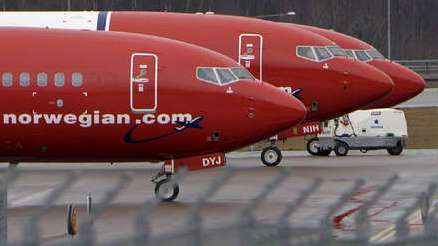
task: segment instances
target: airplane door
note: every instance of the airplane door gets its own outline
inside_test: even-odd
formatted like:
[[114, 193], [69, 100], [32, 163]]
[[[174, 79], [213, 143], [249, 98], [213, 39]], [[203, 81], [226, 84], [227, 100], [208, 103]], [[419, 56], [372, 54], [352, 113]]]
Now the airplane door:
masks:
[[263, 37], [258, 34], [241, 34], [239, 37], [239, 63], [247, 69], [258, 79], [262, 80], [262, 59], [263, 41]]
[[136, 53], [131, 55], [130, 89], [130, 106], [132, 111], [137, 112], [152, 112], [156, 110], [158, 101], [157, 97], [158, 67], [158, 58], [155, 54], [141, 53]]

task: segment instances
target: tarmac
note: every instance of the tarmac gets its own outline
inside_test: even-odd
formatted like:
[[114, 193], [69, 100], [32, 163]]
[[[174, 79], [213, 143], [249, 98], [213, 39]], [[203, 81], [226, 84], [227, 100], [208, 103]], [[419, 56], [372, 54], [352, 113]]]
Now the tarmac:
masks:
[[[340, 196], [351, 188], [357, 179], [364, 179], [366, 183], [333, 217], [334, 237], [349, 238], [355, 234], [354, 220], [357, 210], [383, 184], [396, 173], [401, 179], [370, 209], [371, 233], [373, 242], [381, 242], [394, 238], [394, 223], [407, 207], [411, 206], [422, 192], [427, 190], [429, 184], [438, 181], [438, 150], [407, 150], [400, 156], [389, 156], [385, 151], [375, 151], [364, 154], [353, 151], [348, 157], [313, 157], [302, 151], [283, 152], [284, 157], [281, 165], [273, 168], [263, 166], [259, 159], [259, 152], [236, 152], [227, 155], [228, 166], [235, 168], [236, 172], [218, 192], [209, 198], [202, 210], [203, 227], [209, 229], [219, 228], [236, 222], [242, 210], [274, 179], [283, 171], [290, 171], [290, 176], [281, 184], [277, 186], [259, 206], [255, 212], [256, 220], [265, 223], [276, 223], [284, 208], [298, 197], [301, 191], [307, 187], [317, 178], [322, 178], [324, 182], [295, 213], [290, 216], [289, 220], [293, 225], [301, 227], [317, 227], [331, 205], [339, 201]], [[12, 241], [20, 239], [29, 220], [44, 203], [50, 193], [66, 179], [66, 174], [72, 170], [81, 170], [79, 178], [55, 203], [39, 224], [43, 240], [48, 242], [66, 238], [66, 206], [71, 203], [80, 206], [79, 221], [83, 220], [86, 215], [85, 208], [86, 196], [90, 194], [94, 205], [103, 199], [106, 192], [116, 185], [122, 174], [126, 174], [132, 179], [106, 210], [93, 222], [98, 241], [116, 240], [132, 234], [135, 230], [134, 221], [144, 207], [144, 202], [153, 200], [154, 184], [149, 180], [160, 168], [159, 164], [132, 163], [100, 164], [93, 163], [79, 164], [64, 163], [18, 164], [17, 170], [24, 171], [16, 181], [8, 187], [8, 239]], [[227, 171], [228, 167], [189, 172], [180, 183], [181, 193], [175, 202], [160, 204], [152, 215], [150, 223], [153, 235], [164, 235], [168, 233], [183, 230], [191, 224], [188, 215], [197, 198], [206, 190], [214, 179]], [[418, 210], [408, 218], [413, 233], [422, 232], [422, 222]], [[9, 167], [5, 164], [0, 164], [0, 170], [4, 171]]]
[[438, 88], [426, 88], [422, 93], [415, 97], [395, 107], [396, 108], [411, 108], [432, 107], [438, 107]]

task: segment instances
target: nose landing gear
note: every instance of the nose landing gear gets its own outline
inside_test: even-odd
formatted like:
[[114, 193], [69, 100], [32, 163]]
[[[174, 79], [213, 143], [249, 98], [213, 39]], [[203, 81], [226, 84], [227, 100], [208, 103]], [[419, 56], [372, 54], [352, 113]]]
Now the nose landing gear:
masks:
[[277, 147], [273, 145], [265, 148], [264, 148], [261, 154], [261, 159], [264, 165], [271, 167], [276, 166], [280, 163], [282, 159], [282, 155], [281, 150]]
[[152, 180], [153, 183], [155, 183], [155, 197], [159, 200], [163, 202], [169, 202], [174, 201], [177, 197], [179, 193], [179, 186], [172, 178], [172, 174], [166, 173], [163, 168]]

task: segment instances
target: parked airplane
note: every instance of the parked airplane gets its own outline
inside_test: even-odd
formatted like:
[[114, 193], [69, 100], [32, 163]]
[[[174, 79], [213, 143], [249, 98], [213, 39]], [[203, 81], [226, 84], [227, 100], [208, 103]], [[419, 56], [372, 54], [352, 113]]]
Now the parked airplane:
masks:
[[420, 94], [424, 89], [426, 85], [424, 79], [419, 75], [413, 71], [395, 62], [385, 58], [376, 48], [365, 42], [356, 38], [331, 30], [324, 29], [312, 26], [308, 26], [291, 24], [286, 24], [297, 26], [309, 31], [316, 33], [329, 39], [345, 50], [347, 55], [356, 59], [367, 63], [381, 70], [391, 77], [394, 83], [394, 87], [391, 93], [384, 97], [368, 105], [363, 109], [383, 108], [387, 108], [395, 106]]
[[[153, 36], [114, 32], [102, 32], [42, 29], [38, 28], [0, 28], [2, 52], [0, 59], [0, 104], [1, 112], [0, 161], [15, 162], [91, 162], [157, 161], [218, 152], [228, 152], [266, 138], [303, 120], [307, 111], [300, 101], [274, 86], [257, 80], [244, 68], [230, 58], [210, 50], [186, 43]], [[169, 191], [169, 176], [163, 174], [155, 189], [159, 191], [164, 184]], [[160, 199], [169, 200], [176, 198], [178, 185], [172, 183], [170, 195]]]
[[393, 83], [389, 77], [373, 67], [351, 59], [331, 55], [327, 48], [336, 45], [319, 35], [294, 27], [285, 27], [269, 21], [232, 16], [149, 12], [2, 12], [0, 16], [0, 26], [22, 26], [117, 31], [147, 34], [161, 36], [202, 46], [226, 55], [236, 60], [244, 66], [257, 78], [283, 88], [291, 94], [301, 99], [308, 109], [307, 121], [324, 120], [345, 114], [360, 108], [367, 104], [384, 96], [392, 90]]
[[[233, 16], [146, 12], [2, 12], [0, 16], [0, 26], [24, 26], [62, 28], [129, 32], [161, 36], [202, 46], [226, 55], [234, 59], [248, 69], [256, 77], [284, 89], [290, 94], [300, 99], [305, 105], [308, 110], [307, 122], [327, 120], [358, 109], [386, 95], [392, 90], [393, 84], [390, 78], [386, 74], [367, 64], [343, 57], [332, 55], [329, 50], [335, 48], [335, 43], [321, 36], [297, 27], [285, 27], [269, 21]], [[275, 145], [273, 140], [273, 145], [265, 148], [262, 154], [262, 160], [265, 165], [274, 166], [281, 162], [281, 152]]]

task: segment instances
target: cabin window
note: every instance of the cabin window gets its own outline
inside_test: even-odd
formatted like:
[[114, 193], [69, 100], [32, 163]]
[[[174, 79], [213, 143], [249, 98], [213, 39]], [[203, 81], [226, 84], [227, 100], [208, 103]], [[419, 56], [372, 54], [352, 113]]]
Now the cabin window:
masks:
[[63, 87], [65, 83], [65, 75], [62, 73], [56, 73], [54, 76], [54, 83], [56, 87]]
[[46, 73], [38, 73], [37, 76], [37, 86], [39, 87], [43, 87], [47, 86], [48, 82], [48, 77]]
[[316, 61], [316, 58], [314, 53], [311, 47], [298, 47], [297, 50], [297, 56], [302, 58], [311, 60]]
[[76, 72], [72, 74], [72, 84], [74, 87], [78, 87], [82, 86], [83, 82], [83, 77], [81, 73]]
[[371, 58], [376, 59], [385, 59], [385, 58], [378, 50], [374, 49], [369, 49], [371, 50], [367, 50], [367, 53]]
[[331, 53], [325, 48], [323, 47], [314, 47], [314, 49], [319, 61], [327, 60], [328, 59], [332, 57]]
[[26, 72], [22, 72], [24, 73], [20, 73], [19, 78], [19, 80], [20, 86], [24, 87], [28, 87], [30, 84], [30, 74]]
[[356, 50], [355, 53], [358, 60], [365, 62], [371, 60], [371, 57], [369, 56], [368, 55], [364, 50]]
[[255, 78], [253, 76], [247, 69], [239, 67], [233, 67], [235, 68], [231, 68], [231, 70], [235, 77], [237, 77], [239, 79], [251, 80], [255, 80]]
[[2, 76], [2, 83], [3, 87], [11, 87], [13, 83], [13, 75], [10, 73], [3, 73]]
[[221, 84], [225, 84], [233, 82], [238, 80], [228, 68], [216, 68], [216, 71], [218, 75], [219, 79], [221, 83]]
[[197, 68], [197, 77], [200, 81], [201, 80], [214, 83], [219, 84], [219, 81], [213, 68]]
[[327, 47], [327, 48], [333, 56], [339, 57], [343, 56], [344, 57], [348, 56], [347, 55], [344, 50], [343, 50], [337, 46], [329, 46], [331, 47]]

